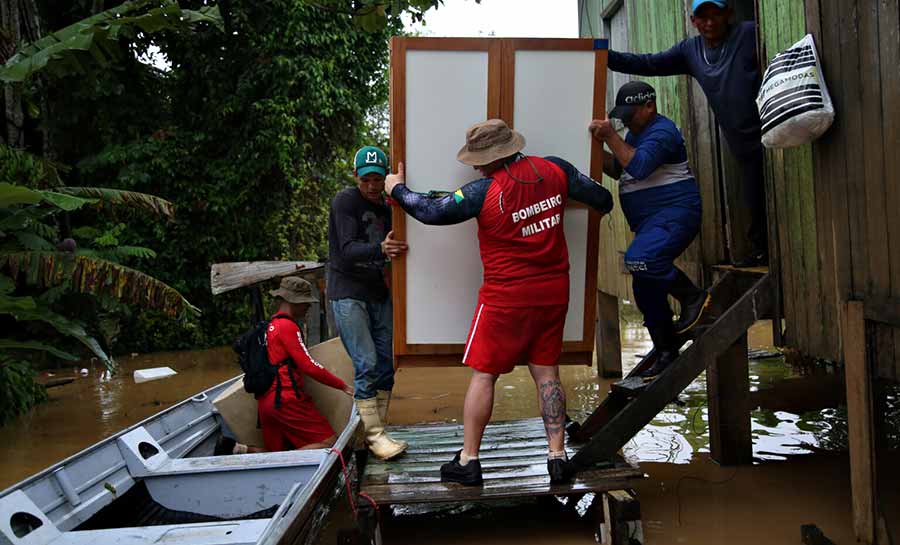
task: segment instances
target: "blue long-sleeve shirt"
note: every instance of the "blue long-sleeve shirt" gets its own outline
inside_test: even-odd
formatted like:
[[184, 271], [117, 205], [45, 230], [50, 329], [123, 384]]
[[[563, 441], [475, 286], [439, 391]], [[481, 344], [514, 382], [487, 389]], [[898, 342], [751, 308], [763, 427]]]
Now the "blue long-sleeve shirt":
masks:
[[638, 231], [644, 220], [663, 210], [675, 208], [686, 208], [699, 211], [701, 203], [699, 189], [689, 166], [683, 136], [673, 121], [659, 114], [655, 119], [637, 135], [629, 131], [624, 141], [636, 150], [628, 165], [624, 167], [619, 182], [620, 204], [632, 231]]
[[[459, 223], [477, 217], [481, 211], [489, 187], [493, 179], [489, 177], [472, 181], [462, 186], [458, 191], [463, 198], [456, 198], [453, 193], [436, 196], [415, 192], [402, 185], [397, 185], [391, 195], [404, 210], [420, 222], [431, 225], [447, 225]], [[566, 175], [568, 183], [568, 196], [593, 208], [603, 214], [609, 213], [613, 206], [612, 196], [602, 185], [582, 173], [567, 161], [558, 157], [550, 156], [543, 158], [557, 165]]]
[[695, 78], [703, 90], [732, 151], [738, 158], [761, 150], [760, 119], [755, 101], [761, 82], [756, 46], [755, 23], [748, 21], [732, 26], [724, 43], [716, 48], [708, 48], [700, 35], [680, 42], [668, 50], [653, 54], [633, 54], [609, 50], [608, 67], [617, 72], [646, 76], [663, 76], [687, 74]]

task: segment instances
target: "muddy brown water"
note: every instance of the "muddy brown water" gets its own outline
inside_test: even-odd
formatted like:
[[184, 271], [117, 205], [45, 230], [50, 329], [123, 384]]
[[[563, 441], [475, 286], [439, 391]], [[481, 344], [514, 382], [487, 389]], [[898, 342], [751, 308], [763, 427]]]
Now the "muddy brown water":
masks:
[[[639, 462], [648, 477], [636, 487], [641, 503], [645, 544], [719, 544], [800, 543], [800, 524], [816, 523], [834, 543], [853, 543], [850, 509], [848, 460], [845, 455], [810, 451], [842, 444], [842, 416], [834, 409], [801, 414], [757, 410], [752, 414], [756, 464], [737, 468], [720, 467], [709, 459], [704, 380], [702, 376], [681, 395], [685, 407], [671, 405], [625, 447], [625, 455]], [[110, 378], [99, 365], [88, 369], [88, 376], [49, 390], [50, 400], [20, 419], [0, 428], [0, 490], [130, 425], [236, 374], [237, 368], [230, 348], [120, 358], [122, 372]], [[594, 520], [583, 504], [571, 509], [551, 499], [486, 506], [457, 506], [427, 513], [399, 511], [382, 519], [385, 543], [449, 543], [585, 544], [593, 542]], [[392, 424], [460, 420], [469, 371], [464, 368], [405, 369], [399, 369], [390, 418]], [[533, 383], [524, 367], [500, 378], [496, 388], [494, 420], [538, 416], [538, 405]], [[589, 413], [608, 389], [608, 381], [599, 380], [593, 367], [566, 366], [561, 369], [571, 417], [580, 420]], [[623, 323], [623, 361], [627, 371], [651, 345], [640, 325]], [[751, 383], [754, 389], [792, 373], [781, 358], [751, 361]], [[353, 523], [342, 503], [330, 516], [318, 542], [322, 544], [335, 544], [337, 531]], [[132, 379], [133, 369], [169, 366], [179, 373], [169, 379], [137, 384]], [[750, 343], [755, 349], [771, 346], [770, 325], [761, 322], [751, 330]], [[895, 520], [900, 520], [900, 502], [892, 495], [885, 500]], [[57, 377], [73, 376], [73, 370], [55, 373]], [[887, 482], [899, 482], [891, 474]]]

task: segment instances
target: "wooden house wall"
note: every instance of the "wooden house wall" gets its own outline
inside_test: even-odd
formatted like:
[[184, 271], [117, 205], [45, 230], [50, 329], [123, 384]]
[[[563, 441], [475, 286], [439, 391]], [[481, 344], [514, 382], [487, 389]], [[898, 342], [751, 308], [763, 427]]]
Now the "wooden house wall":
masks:
[[[836, 307], [823, 306], [816, 318], [823, 319], [825, 313], [834, 313], [837, 319], [844, 308], [840, 302], [849, 299], [877, 300], [900, 295], [900, 92], [900, 0], [805, 0], [807, 29], [814, 35], [823, 64], [823, 70], [836, 111], [835, 123], [828, 132], [812, 146], [818, 228], [827, 231], [818, 239], [832, 245], [818, 253], [826, 290], [835, 289]], [[878, 326], [871, 341], [877, 355], [878, 375], [895, 380], [900, 378], [900, 331]]]
[[[767, 150], [767, 188], [776, 211], [768, 219], [774, 223], [780, 252], [780, 273], [785, 321], [785, 337], [787, 344], [810, 356], [832, 360], [840, 359], [840, 334], [838, 322], [837, 297], [832, 276], [823, 266], [834, 259], [825, 254], [833, 248], [828, 239], [830, 229], [820, 228], [819, 221], [827, 219], [827, 215], [820, 217], [817, 208], [817, 190], [813, 173], [812, 145], [781, 150]], [[806, 27], [803, 0], [757, 0], [761, 62], [764, 68], [774, 55], [790, 47], [806, 34]]]
[[[900, 0], [756, 0], [762, 63], [800, 39], [807, 31], [814, 35], [824, 74], [837, 113], [833, 127], [810, 146], [767, 152], [767, 185], [775, 211], [769, 215], [777, 234], [787, 344], [810, 356], [842, 361], [841, 326], [845, 300], [900, 297], [900, 92]], [[660, 91], [660, 111], [674, 120], [684, 132], [693, 168], [698, 177], [704, 201], [704, 222], [699, 242], [692, 247], [682, 266], [698, 275], [697, 267], [722, 262], [726, 245], [722, 225], [726, 216], [716, 155], [716, 130], [704, 97], [696, 83], [684, 77], [647, 79]], [[629, 50], [636, 52], [660, 51], [693, 33], [689, 20], [689, 0], [581, 0], [582, 35], [600, 34], [603, 10], [621, 3], [628, 12]], [[604, 221], [601, 237], [600, 289], [620, 297], [630, 297], [620, 259], [630, 238], [620, 211]], [[900, 331], [878, 326], [871, 342], [878, 356], [878, 375], [897, 380], [900, 376]], [[614, 182], [604, 179], [604, 184], [613, 189]]]

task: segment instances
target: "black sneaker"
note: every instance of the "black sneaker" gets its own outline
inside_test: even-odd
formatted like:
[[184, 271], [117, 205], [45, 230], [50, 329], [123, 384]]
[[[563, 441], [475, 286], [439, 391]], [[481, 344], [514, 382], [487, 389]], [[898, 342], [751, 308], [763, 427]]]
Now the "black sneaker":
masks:
[[571, 482], [574, 472], [568, 460], [557, 458], [555, 459], [548, 459], [547, 466], [551, 484], [565, 484]]
[[652, 366], [639, 374], [638, 376], [648, 379], [652, 379], [663, 372], [680, 354], [676, 351], [661, 351]]
[[711, 300], [711, 296], [707, 291], [703, 290], [697, 293], [697, 296], [686, 302], [681, 302], [681, 310], [679, 318], [673, 325], [676, 334], [682, 334], [688, 331], [696, 325], [700, 320], [705, 310], [709, 307]]
[[464, 466], [460, 464], [460, 457], [462, 450], [457, 452], [452, 461], [442, 465], [440, 470], [442, 482], [453, 482], [468, 486], [478, 486], [483, 484], [482, 471], [479, 459], [471, 460]]

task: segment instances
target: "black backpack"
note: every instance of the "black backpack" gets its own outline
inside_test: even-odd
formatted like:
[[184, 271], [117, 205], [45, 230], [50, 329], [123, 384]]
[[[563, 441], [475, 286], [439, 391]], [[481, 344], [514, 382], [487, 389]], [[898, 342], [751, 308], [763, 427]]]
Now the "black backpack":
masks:
[[[275, 408], [281, 408], [281, 390], [282, 386], [279, 372], [279, 368], [284, 365], [294, 366], [291, 360], [287, 359], [276, 364], [270, 364], [267, 349], [267, 332], [270, 322], [263, 320], [237, 338], [232, 348], [238, 354], [240, 367], [244, 373], [243, 382], [245, 391], [254, 395], [258, 398], [269, 390], [273, 382], [277, 382], [276, 391]], [[300, 396], [293, 372], [289, 373], [293, 389], [299, 398]], [[273, 319], [281, 318], [292, 319], [288, 314], [276, 314]]]

